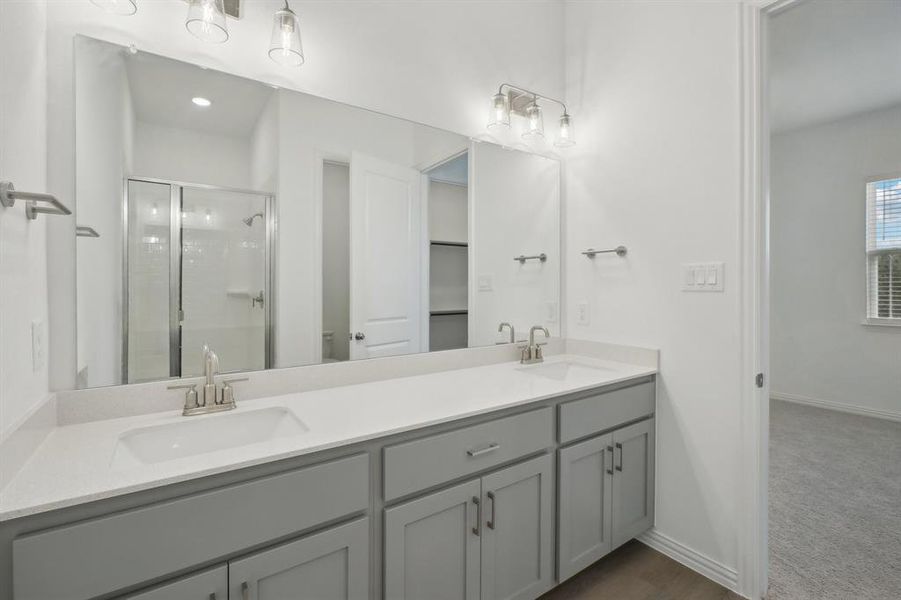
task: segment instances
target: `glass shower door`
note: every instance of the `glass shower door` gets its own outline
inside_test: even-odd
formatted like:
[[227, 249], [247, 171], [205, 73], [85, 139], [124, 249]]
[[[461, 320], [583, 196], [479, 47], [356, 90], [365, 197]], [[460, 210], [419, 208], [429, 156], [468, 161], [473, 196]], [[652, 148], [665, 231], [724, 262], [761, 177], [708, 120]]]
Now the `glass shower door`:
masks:
[[218, 354], [221, 372], [260, 370], [268, 367], [269, 262], [267, 226], [268, 198], [263, 195], [217, 189], [183, 186], [180, 199], [181, 269], [180, 301], [181, 377], [203, 374], [201, 349], [206, 344]]

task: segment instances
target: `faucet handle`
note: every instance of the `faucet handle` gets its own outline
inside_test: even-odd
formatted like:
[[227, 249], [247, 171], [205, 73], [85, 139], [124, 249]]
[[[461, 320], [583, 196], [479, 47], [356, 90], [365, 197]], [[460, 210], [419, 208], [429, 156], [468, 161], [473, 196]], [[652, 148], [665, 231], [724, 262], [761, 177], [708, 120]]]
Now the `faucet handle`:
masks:
[[183, 389], [187, 390], [185, 394], [185, 402], [184, 409], [187, 410], [198, 407], [198, 400], [197, 383], [193, 384], [184, 384], [167, 386], [167, 389], [174, 390]]

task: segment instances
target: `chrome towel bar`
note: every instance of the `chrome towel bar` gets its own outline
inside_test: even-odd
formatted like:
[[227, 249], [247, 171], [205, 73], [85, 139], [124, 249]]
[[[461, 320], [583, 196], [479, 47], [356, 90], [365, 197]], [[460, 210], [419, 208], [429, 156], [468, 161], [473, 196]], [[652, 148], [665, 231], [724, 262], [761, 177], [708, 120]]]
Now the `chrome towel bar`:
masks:
[[597, 250], [590, 248], [585, 251], [581, 253], [589, 258], [594, 258], [598, 254], [614, 253], [621, 258], [627, 254], [627, 247], [620, 245], [615, 248], [611, 249], [601, 250]]
[[76, 226], [75, 230], [77, 238], [78, 237], [100, 238], [100, 234], [92, 227], [88, 226]]
[[[0, 184], [0, 203], [5, 207], [10, 207], [14, 206], [16, 200], [22, 200], [26, 202], [25, 212], [28, 219], [35, 220], [38, 214], [47, 214], [70, 215], [71, 211], [53, 195], [48, 194], [16, 191], [14, 186], [11, 182], [3, 181]], [[45, 203], [50, 206], [39, 206], [38, 203]]]
[[541, 253], [541, 254], [529, 256], [521, 255], [517, 257], [514, 257], [513, 261], [517, 261], [524, 265], [526, 261], [531, 260], [539, 260], [540, 262], [544, 262], [547, 260], [547, 256], [545, 253]]

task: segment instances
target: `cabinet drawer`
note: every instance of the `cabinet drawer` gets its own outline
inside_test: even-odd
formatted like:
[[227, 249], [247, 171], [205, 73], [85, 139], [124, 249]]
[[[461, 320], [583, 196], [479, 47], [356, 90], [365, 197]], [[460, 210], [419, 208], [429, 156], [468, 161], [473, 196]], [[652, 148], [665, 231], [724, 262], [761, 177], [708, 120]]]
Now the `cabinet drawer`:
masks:
[[553, 445], [553, 410], [549, 407], [385, 448], [384, 453], [384, 494], [388, 501], [480, 471], [542, 450]]
[[13, 541], [13, 571], [14, 597], [18, 600], [78, 600], [106, 594], [256, 546], [368, 508], [369, 472], [369, 455], [362, 454], [107, 516], [22, 537]]
[[560, 405], [560, 442], [563, 443], [589, 436], [598, 432], [611, 429], [628, 422], [653, 414], [655, 409], [655, 383], [651, 381], [646, 383], [599, 394]]

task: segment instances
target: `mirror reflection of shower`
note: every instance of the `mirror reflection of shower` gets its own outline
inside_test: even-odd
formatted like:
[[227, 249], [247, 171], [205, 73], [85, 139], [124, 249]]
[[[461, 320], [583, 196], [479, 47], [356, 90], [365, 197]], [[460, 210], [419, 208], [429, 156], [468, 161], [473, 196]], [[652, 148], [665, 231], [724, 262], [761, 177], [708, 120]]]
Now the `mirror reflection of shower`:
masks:
[[251, 227], [255, 218], [259, 217], [262, 220], [264, 216], [262, 212], [258, 212], [248, 217], [241, 220], [246, 226]]

